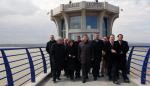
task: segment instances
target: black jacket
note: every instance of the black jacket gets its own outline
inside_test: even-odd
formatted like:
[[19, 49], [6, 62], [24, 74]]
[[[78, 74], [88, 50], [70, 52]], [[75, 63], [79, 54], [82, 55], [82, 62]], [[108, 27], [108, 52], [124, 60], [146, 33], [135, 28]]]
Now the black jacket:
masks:
[[63, 44], [58, 44], [56, 43], [52, 45], [51, 52], [52, 64], [53, 62], [54, 67], [61, 68], [61, 70], [64, 66], [64, 64], [66, 53], [66, 52], [65, 48]]
[[101, 59], [102, 55], [102, 51], [104, 46], [104, 44], [102, 40], [93, 40], [92, 43], [93, 52], [95, 60], [96, 59]]
[[[112, 44], [108, 41], [105, 46], [106, 47], [105, 50], [106, 48], [106, 53], [108, 56], [108, 60], [118, 60], [118, 53], [119, 49], [118, 51], [117, 41], [116, 43], [115, 41], [113, 45], [110, 45]], [[117, 53], [112, 53], [111, 49], [112, 50], [113, 48], [116, 52]]]
[[118, 54], [121, 54], [126, 57], [126, 55], [129, 49], [128, 42], [124, 41], [123, 42], [122, 40], [120, 45], [119, 41], [116, 41], [117, 46]]
[[47, 42], [46, 49], [46, 50], [50, 55], [51, 48], [54, 43], [56, 43], [56, 41], [54, 40], [52, 41]]

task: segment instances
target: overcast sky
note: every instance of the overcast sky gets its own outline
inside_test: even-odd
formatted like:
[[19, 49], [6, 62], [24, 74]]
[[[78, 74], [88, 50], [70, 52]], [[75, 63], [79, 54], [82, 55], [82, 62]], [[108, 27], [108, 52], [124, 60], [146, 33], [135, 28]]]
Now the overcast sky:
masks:
[[[68, 3], [69, 0], [0, 0], [0, 44], [20, 43], [43, 43], [47, 42], [49, 38], [48, 36], [51, 34], [57, 35], [55, 24], [51, 21], [48, 15], [46, 15], [48, 11], [58, 6], [60, 5], [58, 4]], [[129, 41], [130, 42], [143, 42], [150, 43], [150, 0], [105, 0], [113, 4], [118, 6], [119, 5], [123, 10], [124, 11], [120, 12], [120, 16], [115, 22], [113, 28], [113, 32], [116, 36], [119, 32], [125, 35], [125, 40]], [[74, 2], [81, 1], [83, 0], [72, 0]], [[84, 0], [87, 1], [96, 1], [94, 0]], [[105, 1], [103, 0], [98, 0], [101, 1]]]

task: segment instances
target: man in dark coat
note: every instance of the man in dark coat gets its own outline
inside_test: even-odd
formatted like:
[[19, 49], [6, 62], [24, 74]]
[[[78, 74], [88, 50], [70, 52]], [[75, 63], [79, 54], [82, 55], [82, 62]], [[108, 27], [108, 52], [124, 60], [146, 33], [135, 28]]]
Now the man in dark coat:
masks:
[[60, 80], [59, 76], [60, 77], [61, 70], [63, 69], [64, 65], [65, 58], [66, 54], [65, 48], [63, 44], [63, 40], [61, 38], [57, 40], [57, 43], [53, 44], [51, 50], [52, 65], [52, 68], [53, 80], [55, 84], [56, 80], [56, 79]]
[[92, 57], [92, 48], [91, 44], [88, 39], [88, 36], [87, 35], [83, 35], [82, 41], [79, 45], [78, 56], [81, 63], [82, 73], [82, 80], [83, 78], [82, 82], [85, 83], [86, 81], [87, 78], [88, 80], [88, 75], [90, 64]]
[[115, 40], [115, 36], [114, 35], [110, 35], [109, 41], [106, 45], [107, 51], [106, 49], [106, 53], [108, 56], [108, 72], [109, 80], [113, 80], [113, 83], [118, 84], [120, 84], [118, 80], [118, 63], [119, 61], [117, 51], [117, 43], [113, 40]]
[[99, 39], [99, 34], [95, 33], [94, 40], [92, 42], [93, 52], [94, 58], [92, 62], [92, 69], [93, 67], [92, 73], [95, 81], [96, 79], [97, 81], [97, 77], [100, 77], [99, 71], [100, 73], [99, 69], [100, 71], [100, 64], [102, 56], [103, 45], [104, 45], [103, 41]]
[[[50, 53], [51, 55], [51, 48], [54, 43], [56, 43], [54, 36], [55, 35], [51, 35], [50, 37], [50, 41], [48, 43], [47, 41], [46, 50], [48, 52], [50, 59], [50, 64], [52, 70], [52, 64], [51, 60], [52, 62], [51, 58]], [[52, 72], [51, 70], [50, 77], [52, 77]]]
[[[68, 61], [67, 56], [68, 58], [67, 53], [65, 57], [64, 70], [64, 77], [65, 75], [68, 79], [69, 78], [68, 67], [67, 62], [68, 64]], [[65, 41], [63, 43], [65, 47], [65, 51], [66, 50], [68, 46], [68, 41], [70, 41], [66, 38], [65, 37], [63, 41]]]
[[116, 41], [117, 43], [118, 48], [119, 60], [119, 65], [120, 67], [119, 68], [122, 72], [122, 77], [123, 75], [124, 82], [129, 82], [129, 78], [127, 76], [127, 67], [126, 63], [127, 65], [126, 55], [129, 49], [128, 42], [124, 41], [123, 39], [123, 35], [121, 34], [118, 35], [118, 40]]
[[102, 55], [102, 62], [101, 73], [101, 77], [105, 77], [103, 76], [109, 73], [107, 71], [108, 65], [108, 55], [106, 53], [106, 45], [108, 42], [108, 37], [103, 37], [103, 43], [104, 43]]
[[[81, 64], [78, 58], [75, 58], [76, 61], [74, 62], [76, 63], [75, 66], [75, 77], [76, 79], [81, 78], [80, 74], [81, 68]], [[75, 46], [75, 50], [78, 51], [78, 48], [81, 41], [81, 37], [79, 36], [77, 36], [77, 39], [74, 44]], [[78, 52], [76, 52], [76, 56], [78, 56]]]

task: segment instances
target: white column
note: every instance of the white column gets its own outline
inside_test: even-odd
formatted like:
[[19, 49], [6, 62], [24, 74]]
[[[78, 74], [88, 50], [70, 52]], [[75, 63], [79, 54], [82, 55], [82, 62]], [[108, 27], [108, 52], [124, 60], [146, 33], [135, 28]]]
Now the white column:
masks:
[[105, 11], [102, 11], [99, 15], [99, 30], [101, 38], [103, 35], [103, 21], [104, 23], [103, 19], [105, 15]]
[[68, 15], [64, 12], [63, 13], [62, 12], [65, 23], [66, 34], [66, 38], [69, 38], [69, 19]]
[[81, 30], [82, 28], [81, 32], [82, 31], [86, 29], [86, 10], [84, 8], [81, 12]]

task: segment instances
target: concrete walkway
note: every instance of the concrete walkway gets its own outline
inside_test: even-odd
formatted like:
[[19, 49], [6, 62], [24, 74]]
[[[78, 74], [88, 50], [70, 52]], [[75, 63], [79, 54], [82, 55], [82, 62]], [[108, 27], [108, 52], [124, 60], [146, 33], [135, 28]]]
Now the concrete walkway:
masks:
[[52, 79], [51, 79], [48, 77], [41, 83], [38, 85], [36, 86], [138, 86], [138, 85], [132, 82], [128, 83], [121, 82], [123, 81], [121, 80], [120, 79], [121, 85], [117, 85], [112, 83], [112, 81], [108, 81], [108, 80], [105, 76], [104, 78], [100, 78], [96, 81], [94, 81], [92, 76], [89, 76], [89, 80], [85, 83], [84, 82], [83, 84], [81, 79], [72, 81], [71, 80], [66, 78], [67, 77], [61, 76], [61, 80], [57, 81], [57, 83], [53, 83]]

